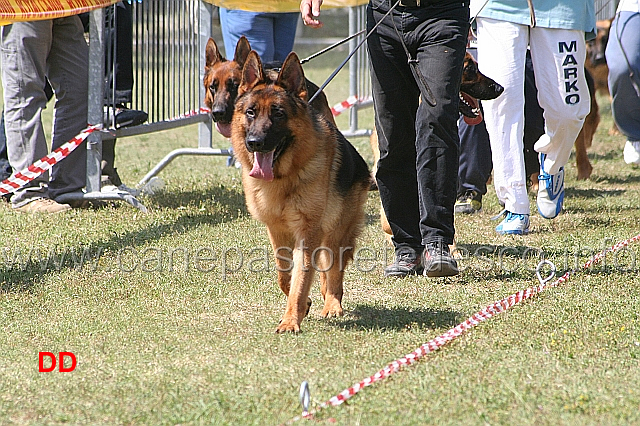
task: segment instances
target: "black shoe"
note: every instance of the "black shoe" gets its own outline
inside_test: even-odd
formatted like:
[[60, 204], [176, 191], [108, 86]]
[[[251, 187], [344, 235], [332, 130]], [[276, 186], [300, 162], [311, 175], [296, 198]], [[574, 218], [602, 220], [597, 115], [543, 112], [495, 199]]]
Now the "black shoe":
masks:
[[482, 195], [474, 190], [467, 190], [466, 192], [458, 196], [454, 208], [454, 213], [467, 214], [472, 214], [477, 212], [482, 209]]
[[459, 270], [456, 261], [450, 253], [448, 245], [441, 243], [429, 243], [425, 249], [423, 255], [424, 275], [431, 277], [439, 277], [454, 276], [459, 274]]
[[418, 255], [414, 252], [405, 252], [396, 255], [396, 259], [394, 263], [388, 266], [384, 270], [384, 276], [397, 277], [402, 278], [411, 275], [420, 275], [423, 273], [422, 256]]
[[145, 111], [129, 109], [119, 104], [114, 108], [105, 106], [104, 111], [104, 120], [110, 127], [112, 124], [112, 118], [115, 122], [115, 128], [117, 128], [140, 125], [147, 121], [148, 115]]

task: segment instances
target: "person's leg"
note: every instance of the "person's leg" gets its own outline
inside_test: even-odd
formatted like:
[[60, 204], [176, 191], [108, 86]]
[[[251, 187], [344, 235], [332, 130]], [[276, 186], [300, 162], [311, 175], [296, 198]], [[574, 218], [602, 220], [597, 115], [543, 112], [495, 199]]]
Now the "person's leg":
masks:
[[586, 53], [584, 31], [541, 28], [536, 27], [531, 30], [530, 40], [532, 60], [538, 92], [538, 101], [544, 112], [546, 132], [533, 147], [536, 151], [545, 155], [544, 170], [551, 175], [556, 174], [568, 161], [575, 140], [582, 127], [585, 118], [590, 110], [590, 96], [584, 72], [584, 64]]
[[119, 2], [114, 6], [116, 14], [115, 21], [115, 25], [110, 28], [115, 28], [115, 32], [112, 36], [115, 41], [115, 55], [113, 59], [114, 65], [113, 73], [115, 76], [115, 98], [114, 100], [116, 104], [129, 104], [132, 99], [132, 94], [134, 82], [133, 70], [132, 17], [129, 3], [123, 2]]
[[491, 174], [492, 170], [491, 148], [488, 134], [484, 120], [476, 125], [468, 125], [462, 118], [458, 120], [458, 134], [460, 139], [459, 166], [459, 177], [458, 194], [461, 195], [468, 191], [475, 191], [481, 196], [486, 194], [487, 190], [486, 184]]
[[[7, 142], [8, 160], [15, 170], [21, 170], [29, 166], [39, 159], [48, 154], [47, 144], [41, 118], [41, 112], [46, 106], [47, 99], [44, 91], [46, 68], [46, 58], [50, 49], [52, 21], [20, 22], [4, 26], [0, 29], [2, 36], [1, 45], [5, 127]], [[39, 198], [47, 197], [46, 189], [49, 173], [43, 174], [15, 192], [11, 199], [14, 208], [21, 207]]]
[[0, 181], [7, 179], [12, 173], [12, 169], [9, 162], [8, 157], [6, 143], [6, 139], [4, 117], [4, 110], [0, 114]]
[[554, 219], [562, 210], [565, 192], [564, 185], [564, 167], [568, 160], [575, 141], [591, 108], [590, 94], [585, 75], [584, 65], [586, 54], [586, 45], [583, 32], [578, 30], [549, 29], [536, 27], [531, 30], [530, 42], [532, 59], [538, 92], [538, 101], [544, 112], [545, 132], [534, 145], [534, 149], [540, 154], [540, 172], [538, 178], [537, 208], [540, 215], [547, 219]]
[[478, 39], [478, 62], [480, 71], [503, 86], [505, 90], [499, 97], [493, 100], [483, 101], [484, 117], [491, 145], [494, 173], [494, 184], [498, 199], [505, 203], [505, 209], [509, 212], [521, 215], [529, 215], [529, 201], [527, 193], [523, 149], [524, 113], [524, 96], [523, 92], [525, 59], [528, 41], [528, 26], [521, 25], [484, 18], [479, 18], [477, 35]]
[[291, 13], [280, 13], [274, 14], [274, 38], [273, 42], [274, 48], [274, 55], [273, 60], [276, 61], [283, 62], [287, 56], [293, 49], [297, 26], [300, 16], [299, 12], [293, 12]]
[[273, 29], [274, 27], [273, 20], [267, 13], [259, 12], [253, 12], [220, 8], [220, 17], [221, 27], [225, 48], [225, 57], [229, 59], [233, 57], [238, 40], [243, 35], [247, 37], [252, 49], [258, 53], [263, 63], [274, 61]]
[[431, 105], [423, 99], [418, 108], [416, 123], [417, 134], [416, 139], [417, 162], [416, 160], [420, 213], [420, 226], [422, 242], [425, 247], [435, 244], [442, 248], [454, 243], [454, 205], [456, 201], [459, 159], [459, 140], [457, 124], [461, 76], [467, 41], [469, 12], [461, 3], [456, 10], [450, 3], [441, 7], [423, 8], [418, 10], [415, 23], [405, 21], [405, 29], [414, 23], [416, 28], [411, 35], [417, 42], [408, 46], [416, 54], [421, 73], [437, 101], [436, 105]]
[[[107, 63], [112, 65], [105, 70], [108, 76], [107, 80], [111, 83], [104, 89], [109, 93], [105, 93], [105, 105], [114, 106], [113, 113], [106, 116], [109, 121], [113, 120], [113, 124], [117, 127], [132, 126], [142, 124], [148, 119], [148, 115], [145, 111], [128, 109], [128, 107], [132, 100], [134, 80], [133, 65], [133, 44], [131, 3], [122, 1], [113, 6], [115, 14], [107, 18], [106, 27], [111, 30], [104, 38], [116, 43], [111, 54], [107, 53]], [[115, 167], [115, 153], [116, 139], [103, 140], [102, 146], [101, 177], [103, 183], [110, 184], [120, 188], [122, 182]], [[115, 91], [113, 86], [115, 81]]]
[[[395, 31], [387, 17], [369, 38], [367, 45], [371, 63], [372, 91], [380, 157], [376, 174], [379, 193], [386, 216], [392, 231], [392, 239], [397, 256], [405, 253], [415, 261], [423, 251], [422, 241], [419, 224], [420, 220], [416, 170], [415, 119], [419, 101], [419, 90], [409, 68], [405, 53], [398, 41]], [[385, 0], [375, 0], [367, 7], [367, 27], [369, 31], [379, 21], [386, 12], [388, 7]], [[398, 19], [397, 12], [393, 12], [394, 19]]]
[[[52, 135], [52, 145], [54, 149], [69, 141], [87, 127], [88, 99], [88, 47], [84, 37], [82, 25], [78, 16], [72, 16], [53, 20], [51, 49], [47, 60], [48, 76], [56, 97], [54, 109], [54, 123]], [[82, 147], [72, 152], [66, 159], [55, 165], [52, 169], [52, 176], [49, 185], [49, 196], [54, 199], [61, 194], [82, 189], [86, 182], [86, 150]]]
[[529, 52], [527, 52], [525, 68], [525, 86], [524, 90], [525, 98], [524, 116], [525, 114], [524, 133], [524, 150], [525, 168], [527, 179], [533, 174], [539, 174], [539, 164], [538, 155], [534, 149], [534, 145], [545, 132], [543, 111], [538, 102], [534, 71]]
[[[630, 164], [640, 164], [640, 36], [640, 14], [628, 12], [618, 13], [612, 23], [609, 41], [606, 48], [606, 56], [609, 69], [608, 81], [612, 99], [611, 107], [613, 117], [619, 129], [628, 139], [624, 149], [624, 160]], [[629, 76], [633, 70], [633, 79]]]

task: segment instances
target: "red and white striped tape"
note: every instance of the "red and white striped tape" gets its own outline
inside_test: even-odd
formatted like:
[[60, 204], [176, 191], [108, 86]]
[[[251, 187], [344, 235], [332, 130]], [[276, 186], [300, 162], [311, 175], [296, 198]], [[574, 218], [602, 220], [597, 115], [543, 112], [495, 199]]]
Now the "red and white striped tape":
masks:
[[[42, 158], [23, 170], [14, 173], [8, 178], [0, 183], [0, 195], [12, 193], [26, 185], [38, 177], [46, 171], [50, 170], [53, 166], [65, 158], [79, 146], [93, 132], [102, 128], [102, 125], [91, 125], [86, 128], [71, 140], [53, 151], [48, 155]], [[210, 113], [209, 109], [202, 107], [197, 111], [192, 110], [180, 115], [164, 121], [172, 121], [193, 116], [202, 113]]]
[[331, 110], [333, 116], [337, 116], [348, 109], [360, 103], [367, 101], [370, 98], [359, 98], [355, 95], [351, 95], [345, 100], [333, 106]]
[[42, 158], [26, 168], [13, 174], [8, 178], [0, 183], [0, 194], [2, 195], [11, 193], [24, 186], [52, 168], [52, 166], [65, 158], [73, 151], [93, 132], [100, 129], [102, 125], [93, 125], [88, 127], [72, 139], [53, 151], [48, 155]]
[[[422, 345], [414, 351], [392, 362], [376, 373], [351, 386], [328, 400], [318, 405], [315, 410], [305, 411], [299, 416], [295, 417], [287, 422], [288, 425], [304, 418], [310, 418], [320, 410], [329, 406], [338, 406], [364, 388], [382, 380], [406, 366], [413, 364], [429, 353], [437, 350], [446, 344], [482, 322], [506, 310], [523, 301], [531, 298], [549, 288], [557, 286], [567, 281], [573, 272], [569, 271], [553, 282], [549, 283], [543, 283], [538, 286], [530, 287], [491, 304], [471, 316], [466, 320], [439, 336]], [[597, 254], [584, 264], [582, 268], [586, 269], [599, 262], [605, 257], [608, 252], [616, 252], [634, 242], [640, 241], [640, 233], [630, 239], [620, 242]]]

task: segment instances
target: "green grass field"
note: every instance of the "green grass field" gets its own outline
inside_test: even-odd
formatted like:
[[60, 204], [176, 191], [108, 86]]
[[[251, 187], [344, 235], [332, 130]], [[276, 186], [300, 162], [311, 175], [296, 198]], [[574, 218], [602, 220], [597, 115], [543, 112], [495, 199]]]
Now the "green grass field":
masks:
[[[317, 281], [312, 290], [313, 307], [298, 336], [273, 334], [286, 301], [277, 285], [265, 227], [250, 217], [244, 204], [239, 169], [227, 166], [224, 157], [180, 157], [161, 173], [166, 191], [140, 199], [149, 209], [147, 215], [122, 202], [97, 210], [75, 210], [54, 216], [18, 214], [0, 202], [0, 424], [190, 424], [277, 425], [301, 414], [297, 391], [304, 380], [310, 383], [312, 408], [448, 330], [488, 304], [538, 283], [533, 270], [541, 254], [555, 262], [561, 272], [577, 269], [568, 281], [482, 324], [421, 361], [364, 390], [343, 405], [320, 410], [314, 417], [319, 424], [370, 425], [465, 424], [640, 424], [640, 310], [637, 244], [586, 271], [580, 267], [595, 252], [640, 233], [640, 170], [624, 164], [622, 157], [623, 137], [607, 134], [612, 122], [607, 99], [600, 99], [602, 120], [589, 155], [595, 169], [589, 181], [577, 181], [573, 156], [567, 168], [565, 213], [551, 222], [532, 213], [532, 234], [522, 237], [496, 235], [491, 217], [501, 210], [491, 187], [481, 213], [456, 219], [458, 245], [468, 254], [462, 275], [448, 279], [384, 279], [382, 269], [392, 254], [379, 227], [377, 192], [371, 192], [366, 208], [367, 226], [358, 244], [364, 249], [360, 264], [350, 266], [345, 277], [344, 318], [320, 319], [321, 299]], [[132, 186], [171, 149], [197, 146], [197, 126], [118, 140], [116, 165], [125, 182]], [[38, 373], [38, 352], [74, 352], [78, 365], [73, 372]], [[343, 48], [304, 68], [320, 84], [348, 53]], [[343, 70], [327, 90], [330, 104], [346, 99], [347, 76]], [[372, 158], [366, 137], [351, 140], [370, 163]], [[362, 126], [372, 126], [372, 110], [362, 112]], [[302, 46], [301, 58], [322, 47]], [[216, 134], [215, 145], [225, 148], [229, 143]], [[348, 116], [338, 116], [341, 127], [348, 127]]]

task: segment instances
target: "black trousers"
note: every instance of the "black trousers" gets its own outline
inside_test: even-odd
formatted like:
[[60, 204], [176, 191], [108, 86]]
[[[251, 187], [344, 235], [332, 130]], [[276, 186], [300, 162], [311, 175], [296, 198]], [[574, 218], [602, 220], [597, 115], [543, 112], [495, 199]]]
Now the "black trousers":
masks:
[[[132, 98], [132, 92], [134, 81], [132, 57], [133, 57], [133, 29], [131, 4], [128, 0], [119, 2], [112, 6], [105, 8], [105, 37], [104, 41], [105, 55], [105, 105], [130, 103]], [[89, 30], [89, 13], [79, 14], [87, 33]]]
[[[458, 174], [458, 96], [469, 25], [469, 8], [462, 1], [432, 0], [430, 5], [419, 7], [399, 7], [388, 16], [368, 39], [368, 48], [371, 64], [372, 88], [380, 154], [376, 176], [383, 207], [392, 230], [396, 254], [408, 249], [421, 252], [426, 244], [433, 242], [452, 244], [454, 235], [453, 209], [455, 204]], [[436, 101], [436, 106], [420, 101], [420, 88], [413, 75], [400, 38], [404, 41], [411, 57], [415, 59]], [[394, 2], [387, 0], [370, 0], [367, 10], [367, 26], [369, 30], [380, 20]]]

